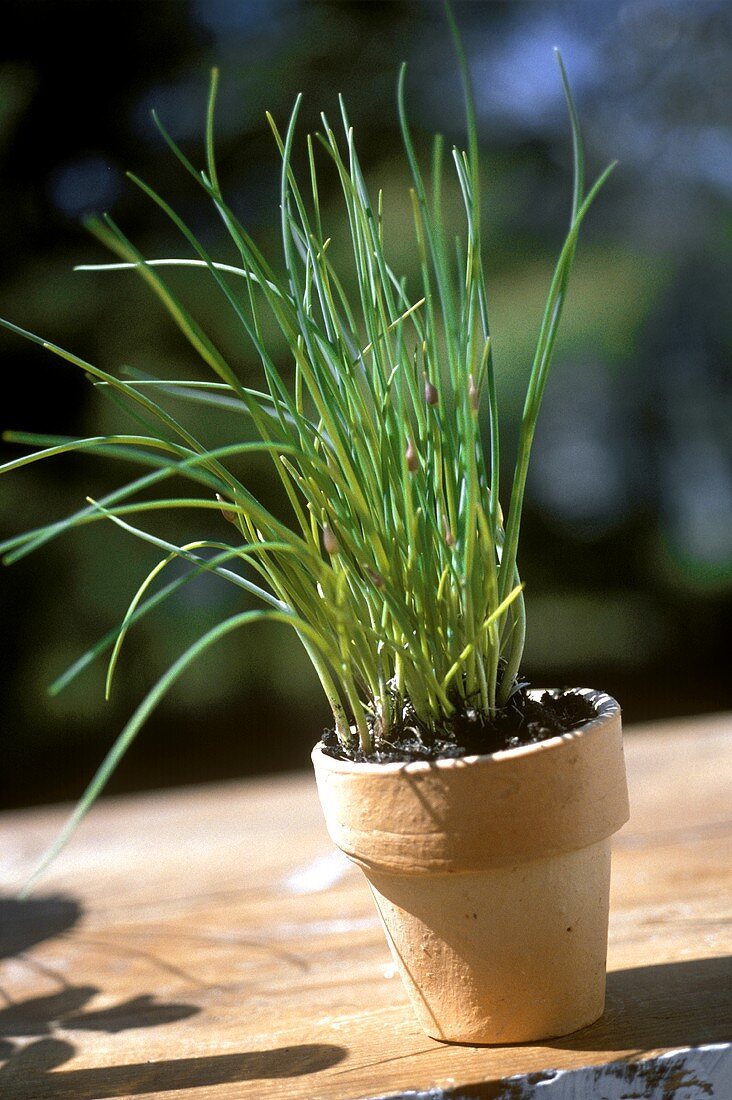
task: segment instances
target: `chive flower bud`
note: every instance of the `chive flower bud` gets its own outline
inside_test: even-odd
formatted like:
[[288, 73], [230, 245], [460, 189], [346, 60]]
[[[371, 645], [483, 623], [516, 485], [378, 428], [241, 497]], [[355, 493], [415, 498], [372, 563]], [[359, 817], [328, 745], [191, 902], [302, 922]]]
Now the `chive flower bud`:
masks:
[[410, 473], [414, 473], [418, 468], [419, 462], [417, 452], [410, 437], [405, 453], [406, 465]]
[[322, 532], [322, 536], [323, 546], [325, 550], [330, 556], [334, 556], [340, 552], [340, 545], [331, 528], [328, 524], [324, 524]]
[[471, 406], [474, 411], [478, 411], [480, 400], [480, 398], [472, 373], [469, 378], [469, 395]]
[[439, 398], [437, 390], [433, 383], [429, 379], [425, 373], [424, 378], [424, 395], [426, 404], [430, 406], [434, 406], [438, 404]]
[[216, 498], [219, 503], [223, 505], [221, 511], [222, 516], [230, 523], [238, 527], [238, 517], [236, 512], [232, 511], [224, 506], [228, 503], [223, 496], [216, 492]]

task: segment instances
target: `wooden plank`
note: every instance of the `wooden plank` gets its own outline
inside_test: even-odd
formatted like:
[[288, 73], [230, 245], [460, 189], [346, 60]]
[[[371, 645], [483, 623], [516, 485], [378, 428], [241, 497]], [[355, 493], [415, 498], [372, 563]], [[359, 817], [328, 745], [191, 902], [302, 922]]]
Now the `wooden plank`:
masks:
[[0, 1044], [0, 1095], [19, 1100], [96, 1100], [119, 1096], [161, 1100], [237, 1100], [274, 1094], [286, 1100], [347, 1100], [429, 1090], [474, 1085], [471, 1096], [500, 1097], [509, 1076], [575, 1070], [630, 1060], [639, 1063], [660, 1052], [732, 1039], [729, 888], [732, 859], [728, 782], [732, 760], [732, 716], [633, 730], [626, 740], [633, 817], [617, 838], [613, 881], [607, 1012], [601, 1021], [576, 1035], [544, 1044], [486, 1048], [448, 1046], [426, 1038], [414, 1024], [360, 873], [330, 849], [310, 774], [106, 800], [95, 810], [30, 900], [18, 903], [10, 895], [64, 817], [59, 807], [0, 816]]

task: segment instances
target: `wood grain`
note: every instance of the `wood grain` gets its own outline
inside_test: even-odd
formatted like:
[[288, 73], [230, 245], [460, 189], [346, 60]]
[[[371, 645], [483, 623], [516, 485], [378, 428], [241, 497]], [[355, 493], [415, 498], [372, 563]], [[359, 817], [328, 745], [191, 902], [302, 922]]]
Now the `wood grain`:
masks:
[[732, 1040], [729, 889], [732, 866], [729, 777], [732, 772], [732, 715], [630, 730], [625, 741], [633, 816], [616, 840], [612, 899], [607, 1010], [601, 1021], [576, 1035], [537, 1046], [462, 1048], [427, 1039], [414, 1024], [361, 875], [332, 849], [324, 829], [311, 774], [145, 795], [101, 802], [28, 902], [13, 901], [12, 894], [64, 817], [63, 807], [0, 815], [0, 1096], [20, 1100], [100, 1100], [111, 1097], [169, 1100], [237, 1100], [275, 1096], [288, 1100], [347, 1100], [474, 1084], [474, 1096], [499, 1097], [504, 1076], [644, 1059], [659, 1051]]

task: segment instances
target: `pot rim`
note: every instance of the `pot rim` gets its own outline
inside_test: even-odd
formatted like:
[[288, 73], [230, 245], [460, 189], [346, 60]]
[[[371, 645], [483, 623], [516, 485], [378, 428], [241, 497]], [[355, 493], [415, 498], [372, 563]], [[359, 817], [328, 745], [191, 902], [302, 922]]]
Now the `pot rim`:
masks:
[[534, 697], [549, 693], [568, 691], [585, 696], [592, 701], [596, 709], [596, 715], [577, 728], [536, 742], [490, 753], [404, 762], [398, 761], [385, 763], [365, 762], [338, 759], [326, 752], [323, 742], [319, 741], [312, 750], [311, 759], [327, 761], [327, 769], [334, 771], [388, 776], [397, 773], [411, 774], [451, 769], [482, 761], [493, 761], [497, 763], [556, 750], [585, 736], [600, 726], [621, 715], [621, 706], [613, 697], [598, 689], [588, 688], [530, 688], [528, 693]]

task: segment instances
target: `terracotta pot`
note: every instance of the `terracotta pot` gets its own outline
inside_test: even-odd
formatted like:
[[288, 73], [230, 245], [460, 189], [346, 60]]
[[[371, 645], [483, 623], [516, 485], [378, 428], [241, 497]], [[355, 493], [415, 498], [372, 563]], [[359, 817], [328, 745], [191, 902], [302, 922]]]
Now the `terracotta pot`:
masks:
[[422, 1027], [433, 1038], [464, 1043], [504, 1043], [542, 1040], [572, 1032], [597, 1020], [604, 1008], [611, 836], [629, 817], [619, 705], [606, 694], [582, 689], [595, 706], [598, 716], [576, 731], [524, 747], [481, 756], [405, 764], [356, 764], [330, 758], [318, 744], [312, 753], [318, 788], [330, 836], [346, 855], [361, 866], [372, 889], [388, 941]]

